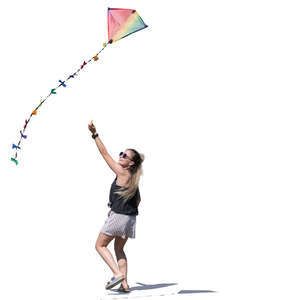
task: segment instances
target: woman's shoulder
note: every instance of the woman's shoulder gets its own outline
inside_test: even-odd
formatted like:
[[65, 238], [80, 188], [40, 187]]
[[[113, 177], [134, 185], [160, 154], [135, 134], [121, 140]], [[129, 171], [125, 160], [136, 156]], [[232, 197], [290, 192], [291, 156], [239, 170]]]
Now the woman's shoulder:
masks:
[[126, 186], [130, 180], [131, 176], [130, 174], [128, 175], [118, 175], [115, 180], [116, 184], [120, 186]]

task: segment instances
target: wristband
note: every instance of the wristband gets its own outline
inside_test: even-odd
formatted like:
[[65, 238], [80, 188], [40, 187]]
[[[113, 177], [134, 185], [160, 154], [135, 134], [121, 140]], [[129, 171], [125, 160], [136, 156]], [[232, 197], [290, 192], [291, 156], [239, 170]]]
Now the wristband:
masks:
[[92, 135], [92, 137], [94, 140], [97, 136], [98, 138], [98, 133], [96, 133]]

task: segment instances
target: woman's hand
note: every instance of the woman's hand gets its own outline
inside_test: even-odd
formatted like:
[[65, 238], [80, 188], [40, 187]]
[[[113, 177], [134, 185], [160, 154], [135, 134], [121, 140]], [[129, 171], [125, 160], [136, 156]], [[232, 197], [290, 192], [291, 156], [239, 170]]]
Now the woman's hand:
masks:
[[91, 122], [92, 123], [88, 124], [88, 128], [94, 135], [96, 133], [96, 129], [93, 123]]

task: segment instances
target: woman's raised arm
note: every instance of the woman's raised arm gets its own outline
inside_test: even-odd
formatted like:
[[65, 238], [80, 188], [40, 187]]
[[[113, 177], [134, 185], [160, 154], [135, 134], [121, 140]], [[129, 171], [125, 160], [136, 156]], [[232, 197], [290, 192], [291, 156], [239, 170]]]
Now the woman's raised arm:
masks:
[[[124, 170], [111, 156], [108, 152], [106, 148], [98, 135], [95, 139], [96, 144], [102, 156], [108, 165], [116, 175], [123, 175], [124, 171]], [[89, 130], [94, 134], [92, 135], [96, 135], [96, 129], [93, 123], [92, 123], [88, 125]]]

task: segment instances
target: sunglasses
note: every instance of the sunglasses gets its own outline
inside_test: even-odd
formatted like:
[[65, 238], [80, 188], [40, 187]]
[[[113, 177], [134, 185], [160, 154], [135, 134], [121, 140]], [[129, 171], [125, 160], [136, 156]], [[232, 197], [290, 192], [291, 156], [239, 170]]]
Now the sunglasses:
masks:
[[122, 152], [120, 152], [119, 155], [120, 156], [125, 159], [127, 158], [128, 159], [132, 161], [132, 159], [130, 159], [128, 155], [126, 153]]

